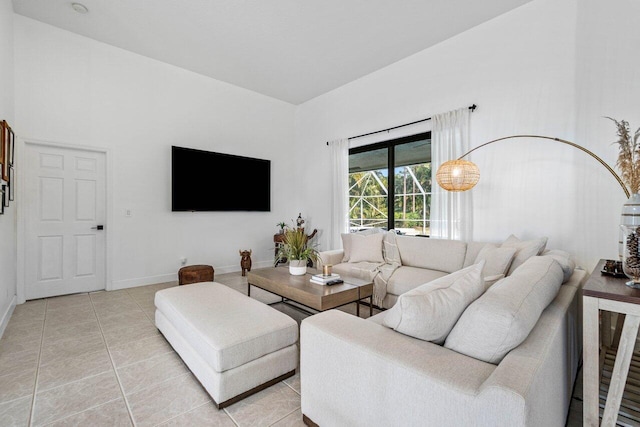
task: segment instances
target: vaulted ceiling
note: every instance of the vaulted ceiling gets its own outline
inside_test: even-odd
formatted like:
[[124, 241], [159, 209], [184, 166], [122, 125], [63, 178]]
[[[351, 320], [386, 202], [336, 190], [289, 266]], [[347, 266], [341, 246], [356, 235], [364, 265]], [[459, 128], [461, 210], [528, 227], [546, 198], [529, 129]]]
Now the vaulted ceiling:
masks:
[[74, 0], [87, 6], [88, 13], [82, 14], [75, 11], [70, 0], [14, 0], [14, 9], [17, 13], [78, 34], [294, 104], [299, 104], [350, 82], [434, 45], [524, 4], [531, 0], [490, 0], [480, 1], [458, 0], [172, 0]]

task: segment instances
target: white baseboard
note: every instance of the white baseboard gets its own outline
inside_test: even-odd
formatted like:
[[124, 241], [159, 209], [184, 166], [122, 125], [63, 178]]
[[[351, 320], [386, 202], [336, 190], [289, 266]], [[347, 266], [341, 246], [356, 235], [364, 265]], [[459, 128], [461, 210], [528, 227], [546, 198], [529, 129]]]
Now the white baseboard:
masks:
[[5, 312], [5, 313], [2, 314], [2, 317], [0, 321], [0, 338], [2, 338], [4, 332], [8, 324], [12, 314], [16, 306], [17, 301], [17, 297], [14, 295], [8, 307]]
[[[240, 266], [235, 265], [233, 266], [215, 267], [215, 271], [214, 278], [216, 274], [224, 274], [238, 272], [242, 270]], [[252, 268], [266, 268], [275, 266], [273, 261], [260, 261], [252, 263]]]
[[[126, 289], [135, 287], [167, 282], [176, 281], [178, 280], [177, 273], [172, 273], [159, 275], [113, 281], [109, 290], [115, 290]], [[241, 267], [237, 265], [231, 266], [218, 266], [214, 267], [214, 281], [216, 275], [221, 274], [232, 273], [241, 271]], [[272, 261], [260, 261], [253, 264], [251, 268], [265, 268], [274, 266]]]
[[118, 280], [113, 281], [110, 290], [117, 290], [130, 288], [147, 285], [168, 282], [177, 281], [177, 272], [175, 273], [167, 274], [137, 278], [132, 279]]

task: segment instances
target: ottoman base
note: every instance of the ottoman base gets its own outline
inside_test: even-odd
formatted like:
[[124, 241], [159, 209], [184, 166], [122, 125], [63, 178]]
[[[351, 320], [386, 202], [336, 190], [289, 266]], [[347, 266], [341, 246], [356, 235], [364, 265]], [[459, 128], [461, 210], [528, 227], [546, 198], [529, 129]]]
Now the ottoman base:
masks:
[[213, 401], [217, 408], [220, 409], [231, 405], [251, 395], [259, 392], [267, 388], [295, 375], [296, 370], [293, 370], [281, 376], [256, 387], [243, 393], [225, 401], [218, 404], [213, 398]]

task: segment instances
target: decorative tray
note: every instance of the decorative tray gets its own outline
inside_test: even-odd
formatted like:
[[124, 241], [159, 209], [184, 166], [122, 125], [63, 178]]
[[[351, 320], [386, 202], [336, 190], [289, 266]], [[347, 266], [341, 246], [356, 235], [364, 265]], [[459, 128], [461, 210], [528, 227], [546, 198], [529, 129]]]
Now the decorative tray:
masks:
[[623, 273], [618, 271], [608, 271], [602, 268], [601, 273], [604, 275], [610, 276], [616, 278], [624, 278], [628, 277]]
[[628, 277], [624, 274], [621, 261], [610, 260], [606, 260], [604, 268], [601, 271], [602, 274], [618, 278], [624, 278]]

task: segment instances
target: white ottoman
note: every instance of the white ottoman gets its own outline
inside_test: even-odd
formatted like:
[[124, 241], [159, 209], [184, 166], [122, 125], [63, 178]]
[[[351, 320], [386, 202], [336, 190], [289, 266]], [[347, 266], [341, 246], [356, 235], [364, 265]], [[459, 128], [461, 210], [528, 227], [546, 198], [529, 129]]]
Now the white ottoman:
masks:
[[216, 282], [206, 282], [165, 289], [155, 294], [155, 324], [212, 397], [218, 408], [223, 408], [295, 374], [298, 362], [298, 324], [288, 316], [260, 302]]

